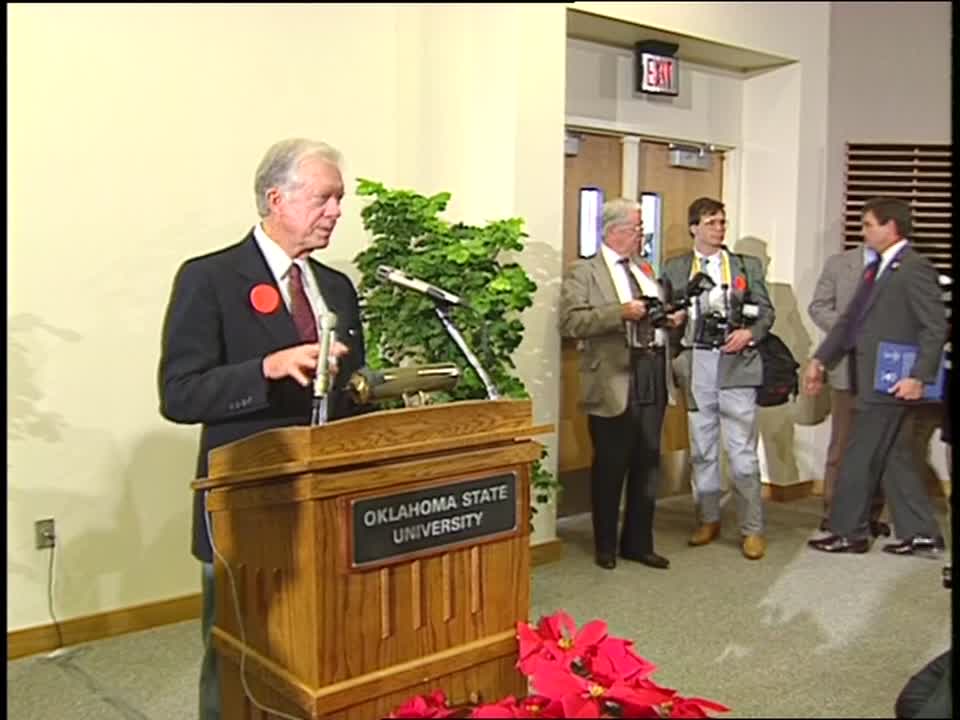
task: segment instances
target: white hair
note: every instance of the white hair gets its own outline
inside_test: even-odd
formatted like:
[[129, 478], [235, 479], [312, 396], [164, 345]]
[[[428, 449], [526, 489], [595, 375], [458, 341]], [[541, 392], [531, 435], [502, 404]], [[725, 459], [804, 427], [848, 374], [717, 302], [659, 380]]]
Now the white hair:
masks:
[[602, 227], [603, 237], [607, 237], [609, 231], [616, 226], [628, 224], [633, 224], [630, 218], [630, 214], [634, 211], [641, 211], [641, 205], [638, 201], [625, 198], [617, 198], [605, 202], [602, 208]]
[[342, 157], [336, 149], [326, 143], [302, 138], [293, 138], [277, 142], [267, 150], [257, 169], [255, 177], [255, 194], [258, 213], [262, 218], [269, 215], [269, 208], [267, 194], [270, 189], [277, 188], [286, 193], [296, 190], [300, 184], [298, 172], [302, 163], [308, 159], [319, 159], [339, 168]]

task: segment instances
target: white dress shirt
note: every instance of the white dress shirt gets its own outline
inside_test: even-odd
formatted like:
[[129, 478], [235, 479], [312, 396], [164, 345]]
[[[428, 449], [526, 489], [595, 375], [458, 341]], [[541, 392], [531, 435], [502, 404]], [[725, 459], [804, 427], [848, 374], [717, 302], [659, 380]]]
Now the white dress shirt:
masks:
[[[619, 262], [623, 257], [605, 243], [601, 243], [601, 253], [610, 273], [620, 302], [625, 303], [631, 301], [633, 297], [627, 275], [627, 267]], [[661, 298], [660, 287], [658, 283], [649, 277], [631, 260], [628, 264], [631, 273], [645, 296]], [[665, 330], [657, 328], [654, 334], [655, 345], [662, 346], [666, 344], [666, 334]]]
[[881, 275], [893, 259], [907, 243], [907, 239], [902, 239], [887, 248], [881, 255], [881, 262], [877, 274], [877, 280]]
[[327, 311], [327, 307], [323, 299], [315, 277], [306, 259], [292, 260], [282, 248], [266, 234], [260, 222], [254, 227], [254, 237], [265, 258], [278, 286], [287, 309], [291, 311], [291, 292], [289, 286], [289, 270], [294, 262], [299, 265], [305, 292], [315, 318]]
[[[723, 273], [723, 264], [725, 260], [725, 251], [721, 250], [709, 256], [705, 255], [694, 249], [697, 265], [708, 275], [715, 285], [704, 297], [699, 298], [693, 305], [690, 319], [696, 319], [699, 315], [701, 308], [705, 303], [707, 309], [726, 315], [730, 296], [725, 300], [722, 286], [724, 282]], [[727, 293], [731, 292], [731, 288], [727, 288]]]
[[704, 268], [706, 273], [719, 288], [723, 283], [722, 266], [724, 254], [723, 249], [709, 256], [700, 253], [696, 248], [694, 251], [699, 267]]

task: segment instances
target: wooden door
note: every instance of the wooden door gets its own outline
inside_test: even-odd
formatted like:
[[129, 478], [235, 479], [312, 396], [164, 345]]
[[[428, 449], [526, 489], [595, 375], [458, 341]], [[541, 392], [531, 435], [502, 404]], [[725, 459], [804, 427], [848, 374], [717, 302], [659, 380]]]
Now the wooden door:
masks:
[[[604, 135], [582, 134], [578, 155], [565, 157], [564, 189], [564, 224], [563, 265], [564, 271], [578, 258], [579, 192], [582, 187], [592, 186], [602, 188], [606, 200], [621, 196], [622, 144], [620, 137]], [[578, 357], [575, 341], [564, 339], [562, 343], [562, 380], [560, 406], [558, 466], [561, 473], [590, 467], [592, 452], [585, 415], [578, 409], [579, 388]]]
[[[639, 192], [656, 192], [661, 198], [663, 260], [687, 251], [693, 246], [687, 227], [687, 209], [693, 200], [703, 195], [722, 199], [723, 154], [714, 154], [711, 168], [705, 171], [671, 167], [669, 163], [669, 149], [666, 143], [643, 141], [640, 145]], [[562, 516], [590, 510], [588, 472], [592, 459], [592, 450], [585, 417], [578, 407], [579, 388], [578, 359], [575, 341], [563, 340], [562, 351], [558, 470], [564, 489], [558, 512]], [[564, 222], [564, 270], [578, 258], [579, 189], [584, 186], [602, 187], [606, 199], [622, 196], [622, 141], [619, 136], [581, 134], [579, 154], [565, 157]], [[689, 474], [687, 452], [689, 445], [685, 405], [667, 408], [662, 438], [663, 460], [663, 475], [660, 496], [689, 493]]]
[[[563, 489], [557, 513], [564, 516], [590, 511], [590, 502], [588, 470], [592, 461], [592, 448], [585, 415], [578, 409], [579, 387], [579, 360], [575, 341], [564, 339], [561, 345], [561, 366], [558, 473]], [[605, 199], [620, 197], [622, 190], [622, 140], [616, 136], [583, 133], [579, 135], [581, 139], [577, 155], [565, 157], [564, 190], [564, 224], [563, 267], [564, 271], [578, 258], [579, 192], [581, 188], [590, 186], [602, 188]]]
[[[662, 237], [662, 261], [689, 251], [692, 247], [692, 239], [689, 233], [687, 212], [690, 204], [698, 197], [706, 196], [722, 200], [723, 154], [715, 153], [709, 170], [696, 170], [669, 166], [669, 146], [665, 143], [643, 141], [640, 145], [639, 191], [659, 193], [661, 199]], [[689, 450], [688, 426], [685, 406], [681, 397], [677, 406], [667, 406], [664, 422], [661, 451], [665, 454]], [[660, 496], [689, 493], [689, 480], [686, 472], [671, 472], [670, 468], [683, 469], [687, 463], [665, 462]]]

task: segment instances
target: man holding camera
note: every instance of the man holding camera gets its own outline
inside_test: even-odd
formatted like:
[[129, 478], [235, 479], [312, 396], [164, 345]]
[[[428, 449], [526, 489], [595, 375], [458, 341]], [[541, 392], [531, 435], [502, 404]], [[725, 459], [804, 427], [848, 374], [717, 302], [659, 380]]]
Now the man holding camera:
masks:
[[688, 211], [689, 230], [694, 241], [694, 251], [667, 261], [662, 272], [672, 288], [684, 288], [701, 273], [712, 281], [710, 289], [690, 298], [690, 317], [683, 330], [685, 350], [678, 356], [674, 366], [686, 390], [694, 487], [700, 523], [688, 542], [694, 546], [707, 545], [720, 533], [720, 501], [722, 489], [719, 456], [719, 437], [721, 429], [732, 473], [742, 552], [749, 559], [762, 559], [766, 549], [757, 442], [756, 388], [763, 383], [762, 361], [756, 346], [772, 327], [775, 315], [763, 277], [763, 265], [757, 257], [729, 253], [724, 244], [726, 224], [723, 203], [703, 196], [692, 203]]
[[620, 500], [625, 475], [627, 479], [625, 518], [619, 542], [621, 557], [665, 570], [670, 562], [653, 551], [653, 517], [659, 482], [660, 442], [663, 417], [669, 393], [667, 335], [663, 327], [681, 325], [684, 312], [665, 314], [662, 289], [655, 280], [651, 266], [637, 256], [643, 233], [640, 205], [634, 200], [616, 199], [605, 203], [602, 210], [603, 240], [595, 256], [575, 262], [564, 276], [561, 297], [559, 328], [561, 336], [578, 340], [581, 351], [580, 379], [582, 408], [588, 415], [588, 426], [594, 453], [591, 474], [591, 497], [596, 563], [607, 570], [616, 567], [617, 534]]

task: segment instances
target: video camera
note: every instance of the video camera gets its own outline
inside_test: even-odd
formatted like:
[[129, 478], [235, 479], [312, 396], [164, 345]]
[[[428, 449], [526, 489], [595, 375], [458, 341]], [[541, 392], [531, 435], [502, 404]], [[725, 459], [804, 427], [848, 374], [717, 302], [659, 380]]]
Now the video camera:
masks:
[[644, 297], [643, 299], [646, 304], [648, 317], [655, 328], [663, 328], [669, 324], [667, 317], [675, 312], [686, 309], [696, 297], [713, 288], [715, 284], [709, 276], [699, 271], [688, 282], [685, 288], [674, 295], [670, 281], [665, 277], [660, 280], [665, 289], [665, 295], [669, 299], [666, 303], [655, 297]]

